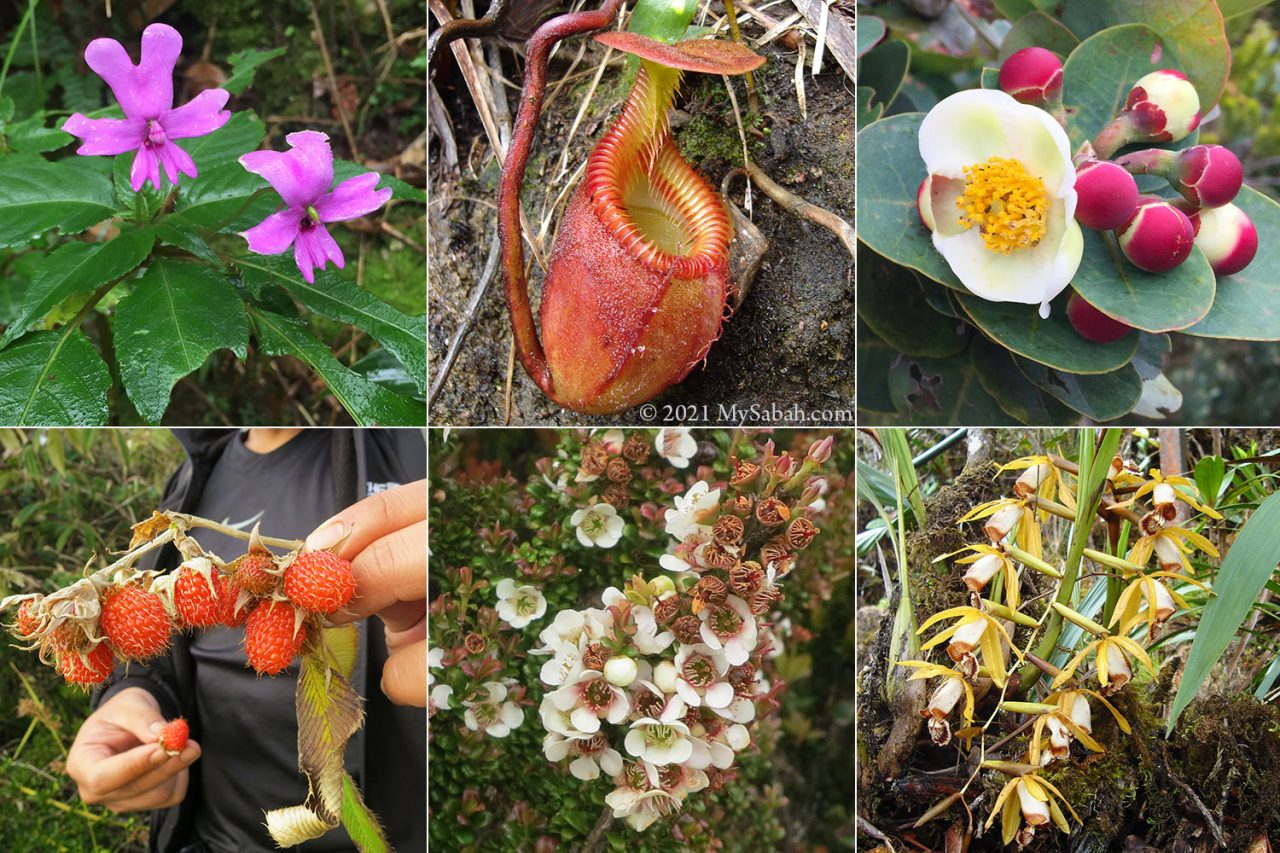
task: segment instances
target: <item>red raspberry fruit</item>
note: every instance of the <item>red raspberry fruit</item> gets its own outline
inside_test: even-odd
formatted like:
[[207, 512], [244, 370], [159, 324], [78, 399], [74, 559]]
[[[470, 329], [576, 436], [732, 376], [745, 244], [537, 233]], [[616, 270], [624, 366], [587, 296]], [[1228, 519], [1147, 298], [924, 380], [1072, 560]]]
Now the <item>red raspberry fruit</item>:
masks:
[[114, 666], [114, 654], [106, 642], [98, 644], [82, 656], [78, 651], [70, 650], [58, 653], [58, 669], [68, 683], [82, 685], [93, 685], [103, 682], [111, 673]]
[[100, 629], [117, 653], [126, 658], [145, 659], [158, 655], [169, 645], [172, 626], [164, 605], [158, 595], [147, 591], [134, 582], [123, 586], [109, 589], [104, 593], [101, 602]]
[[189, 737], [189, 727], [187, 722], [182, 716], [167, 722], [158, 733], [158, 742], [162, 749], [170, 756], [177, 756], [187, 744]]
[[234, 585], [256, 596], [268, 595], [275, 588], [279, 577], [269, 572], [276, 567], [269, 554], [261, 551], [249, 551], [232, 563], [229, 567]]
[[14, 629], [21, 638], [28, 639], [32, 638], [41, 626], [41, 619], [32, 612], [41, 599], [27, 599], [20, 604], [15, 620]]
[[307, 629], [305, 623], [295, 631], [295, 620], [296, 608], [286, 602], [268, 600], [257, 604], [249, 614], [245, 629], [245, 651], [250, 665], [260, 674], [275, 675], [284, 670], [299, 652], [306, 638]]
[[327, 551], [301, 553], [286, 570], [284, 576], [284, 589], [287, 596], [297, 605], [309, 611], [330, 615], [345, 607], [355, 592], [355, 582], [349, 561]]
[[183, 625], [190, 627], [207, 628], [225, 621], [229, 615], [229, 606], [227, 586], [220, 577], [220, 573], [209, 565], [206, 572], [188, 562], [178, 570], [173, 592], [174, 604]]

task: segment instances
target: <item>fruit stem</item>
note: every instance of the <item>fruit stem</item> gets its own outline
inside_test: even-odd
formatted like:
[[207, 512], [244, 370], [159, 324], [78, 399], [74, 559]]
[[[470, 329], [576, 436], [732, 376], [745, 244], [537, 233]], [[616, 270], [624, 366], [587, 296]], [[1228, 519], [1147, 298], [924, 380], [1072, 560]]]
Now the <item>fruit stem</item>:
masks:
[[[237, 529], [211, 520], [188, 514], [170, 511], [166, 514], [171, 518], [183, 520], [189, 526], [210, 529], [238, 539], [249, 541], [253, 533]], [[259, 541], [266, 545], [292, 551], [301, 549], [304, 545], [304, 541], [259, 536]]]
[[1092, 146], [1098, 159], [1109, 159], [1124, 146], [1134, 140], [1133, 128], [1126, 113], [1122, 113], [1112, 120], [1106, 127], [1102, 129], [1092, 142]]

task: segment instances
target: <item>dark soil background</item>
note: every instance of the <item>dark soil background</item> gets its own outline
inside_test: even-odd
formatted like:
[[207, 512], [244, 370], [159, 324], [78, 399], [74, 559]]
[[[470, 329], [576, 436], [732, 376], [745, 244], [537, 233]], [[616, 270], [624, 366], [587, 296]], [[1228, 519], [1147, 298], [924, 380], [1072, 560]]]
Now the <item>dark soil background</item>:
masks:
[[[815, 414], [811, 422], [833, 422], [843, 410], [852, 424], [854, 369], [854, 263], [832, 233], [782, 209], [753, 187], [753, 221], [770, 243], [754, 282], [702, 367], [655, 400], [659, 424], [667, 406], [688, 406], [676, 420], [691, 423], [724, 422], [766, 423], [795, 406]], [[777, 182], [804, 199], [853, 221], [855, 98], [853, 83], [828, 52], [819, 77], [804, 69], [807, 117], [801, 115], [793, 81], [798, 54], [774, 42], [759, 50], [769, 61], [756, 75], [763, 111], [746, 136], [752, 159]], [[475, 113], [475, 107], [450, 55], [440, 57], [435, 82], [453, 126], [460, 162], [458, 175], [445, 174], [432, 143], [429, 282], [431, 377], [434, 382], [441, 361], [465, 315], [470, 294], [484, 268], [496, 225], [497, 166]], [[496, 275], [478, 309], [475, 323], [430, 413], [432, 424], [502, 424], [512, 343], [501, 277]], [[672, 122], [681, 152], [715, 187], [741, 160], [741, 145], [731, 103], [721, 80], [703, 75], [687, 75]], [[524, 208], [532, 220], [538, 215], [544, 191], [554, 198], [567, 188], [568, 176], [547, 188], [559, 171], [560, 152], [588, 88], [601, 54], [591, 45], [577, 67], [573, 82], [544, 111], [526, 182]], [[517, 364], [512, 374], [510, 424], [643, 423], [639, 409], [597, 418], [564, 410], [547, 399]], [[567, 171], [570, 176], [617, 113], [626, 94], [621, 63], [606, 70], [570, 148]], [[564, 75], [579, 46], [571, 42], [552, 60], [548, 90]], [[512, 51], [503, 49], [504, 70], [517, 85], [520, 78]], [[742, 208], [745, 181], [736, 178], [729, 187], [730, 199]], [[741, 79], [732, 82], [745, 123], [748, 100]], [[763, 33], [754, 22], [742, 28], [749, 45]], [[509, 89], [512, 113], [518, 105], [519, 92]], [[531, 281], [542, 280], [536, 265]], [[805, 66], [813, 60], [810, 41]]]

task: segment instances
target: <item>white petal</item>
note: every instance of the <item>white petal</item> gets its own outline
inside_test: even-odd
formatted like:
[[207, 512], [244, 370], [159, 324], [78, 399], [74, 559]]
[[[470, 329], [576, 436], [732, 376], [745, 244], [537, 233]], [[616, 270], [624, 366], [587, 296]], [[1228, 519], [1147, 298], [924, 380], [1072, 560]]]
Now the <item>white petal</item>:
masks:
[[549, 761], [557, 762], [567, 757], [569, 751], [570, 741], [562, 736], [555, 733], [548, 733], [543, 742], [543, 749], [544, 755]]
[[733, 688], [728, 682], [718, 682], [705, 692], [705, 698], [708, 705], [713, 708], [726, 708], [732, 700], [734, 695]]
[[589, 781], [598, 778], [600, 774], [599, 768], [595, 762], [586, 756], [581, 756], [572, 762], [569, 767], [571, 774], [580, 780]]
[[624, 746], [628, 753], [637, 757], [643, 757], [645, 754], [645, 736], [643, 730], [639, 728], [632, 728], [628, 733], [624, 741]]
[[524, 710], [513, 703], [507, 702], [502, 708], [500, 718], [504, 724], [514, 729], [520, 726], [524, 719]]
[[576, 535], [579, 542], [585, 547], [592, 547], [596, 544], [589, 538], [581, 527], [577, 527], [576, 530]]
[[600, 722], [598, 717], [588, 709], [580, 707], [572, 711], [570, 718], [572, 725], [578, 730], [586, 734], [594, 734], [600, 729]]
[[499, 599], [506, 599], [511, 597], [515, 590], [515, 584], [513, 579], [506, 578], [499, 581], [496, 587], [496, 592]]
[[615, 750], [611, 748], [607, 748], [601, 753], [599, 762], [600, 766], [605, 772], [611, 776], [616, 775], [621, 772], [623, 765], [621, 755]]

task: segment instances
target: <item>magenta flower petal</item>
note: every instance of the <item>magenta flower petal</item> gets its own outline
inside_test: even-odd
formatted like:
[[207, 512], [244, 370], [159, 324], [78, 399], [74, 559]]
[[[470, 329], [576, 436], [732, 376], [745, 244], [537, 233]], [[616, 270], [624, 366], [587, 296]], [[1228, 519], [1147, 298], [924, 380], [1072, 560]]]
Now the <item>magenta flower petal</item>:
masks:
[[187, 152], [172, 142], [168, 142], [154, 148], [155, 152], [171, 184], [176, 186], [179, 172], [194, 178], [198, 176], [194, 161]]
[[392, 189], [373, 190], [382, 176], [375, 172], [371, 172], [350, 178], [340, 184], [331, 192], [320, 198], [315, 204], [315, 208], [323, 222], [345, 221], [363, 216], [383, 206], [392, 195]]
[[160, 176], [159, 161], [154, 150], [144, 145], [138, 148], [130, 173], [130, 181], [131, 187], [135, 192], [139, 191], [146, 182], [150, 181], [155, 189], [160, 190]]
[[286, 140], [293, 148], [288, 152], [256, 151], [242, 156], [239, 160], [245, 169], [266, 179], [289, 206], [303, 208], [314, 203], [329, 190], [333, 180], [332, 156], [327, 135], [317, 131], [302, 131], [287, 135]]
[[115, 155], [136, 149], [142, 144], [147, 134], [147, 122], [143, 119], [90, 119], [76, 112], [63, 123], [62, 130], [82, 140], [82, 144], [76, 153], [83, 155]]
[[182, 38], [176, 30], [166, 24], [152, 24], [144, 30], [141, 43], [141, 60], [135, 67], [124, 47], [113, 39], [100, 38], [91, 42], [85, 50], [85, 61], [111, 88], [126, 115], [130, 118], [154, 119], [171, 109], [173, 101], [173, 72], [182, 47]]
[[250, 251], [264, 255], [273, 255], [285, 252], [299, 235], [299, 226], [305, 214], [302, 210], [295, 208], [286, 208], [269, 216], [257, 225], [240, 233], [248, 242]]
[[323, 224], [317, 224], [310, 228], [304, 228], [299, 231], [294, 243], [295, 262], [304, 278], [308, 283], [314, 283], [313, 267], [323, 269], [327, 260], [331, 260], [340, 268], [344, 267], [345, 261], [340, 249]]
[[160, 116], [159, 121], [169, 139], [187, 138], [205, 135], [219, 129], [229, 120], [231, 112], [223, 109], [231, 93], [221, 89], [209, 89], [201, 92], [187, 103]]

